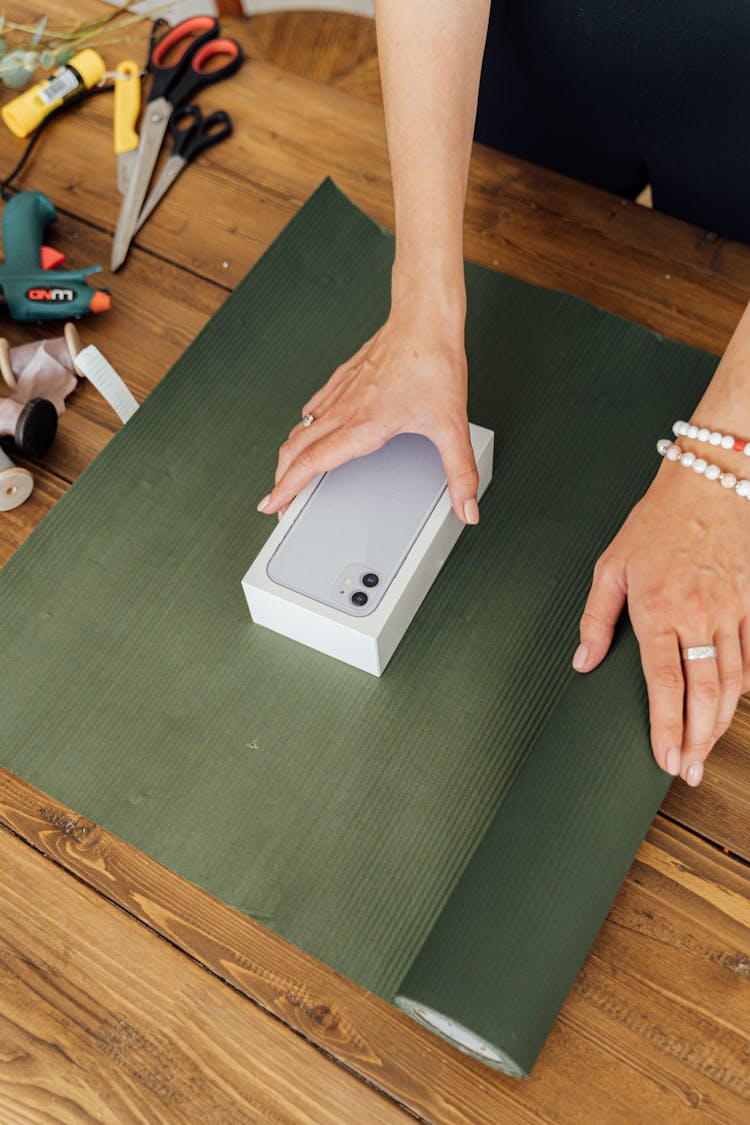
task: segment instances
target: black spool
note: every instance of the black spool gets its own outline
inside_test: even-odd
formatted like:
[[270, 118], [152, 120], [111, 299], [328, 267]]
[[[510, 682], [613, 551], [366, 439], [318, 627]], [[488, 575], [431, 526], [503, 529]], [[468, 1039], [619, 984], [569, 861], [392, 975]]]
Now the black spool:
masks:
[[45, 454], [55, 437], [58, 420], [57, 410], [51, 402], [42, 398], [35, 398], [26, 403], [17, 420], [14, 438], [17, 449], [25, 456], [38, 459]]

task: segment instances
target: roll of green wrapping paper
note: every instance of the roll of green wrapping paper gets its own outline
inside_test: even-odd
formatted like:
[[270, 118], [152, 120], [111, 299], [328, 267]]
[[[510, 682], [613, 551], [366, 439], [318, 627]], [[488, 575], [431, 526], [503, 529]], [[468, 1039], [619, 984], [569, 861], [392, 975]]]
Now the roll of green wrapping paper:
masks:
[[[327, 182], [311, 198], [135, 415], [55, 507], [0, 574], [0, 617], [14, 653], [4, 670], [2, 762], [16, 773], [382, 996], [401, 1005], [473, 1054], [514, 1074], [528, 1073], [668, 785], [649, 752], [645, 696], [636, 646], [626, 625], [599, 671], [577, 678], [569, 666], [592, 565], [658, 467], [655, 444], [677, 414], [687, 414], [711, 377], [716, 360], [559, 293], [467, 265], [471, 419], [496, 430], [496, 474], [483, 502], [480, 526], [465, 531], [381, 681], [251, 624], [239, 581], [272, 527], [254, 508], [272, 479], [277, 448], [312, 391], [379, 326], [387, 311], [393, 240]], [[206, 480], [223, 482], [206, 496]]]

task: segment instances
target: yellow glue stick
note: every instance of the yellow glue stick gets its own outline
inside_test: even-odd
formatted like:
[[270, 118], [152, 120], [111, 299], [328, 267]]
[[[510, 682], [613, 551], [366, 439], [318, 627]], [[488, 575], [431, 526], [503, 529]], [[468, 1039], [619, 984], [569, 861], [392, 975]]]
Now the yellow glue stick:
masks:
[[105, 62], [95, 50], [87, 48], [73, 56], [65, 66], [61, 68], [50, 78], [36, 84], [3, 107], [1, 116], [8, 128], [18, 137], [23, 138], [33, 131], [47, 115], [68, 99], [84, 89], [90, 89], [99, 82], [106, 70]]

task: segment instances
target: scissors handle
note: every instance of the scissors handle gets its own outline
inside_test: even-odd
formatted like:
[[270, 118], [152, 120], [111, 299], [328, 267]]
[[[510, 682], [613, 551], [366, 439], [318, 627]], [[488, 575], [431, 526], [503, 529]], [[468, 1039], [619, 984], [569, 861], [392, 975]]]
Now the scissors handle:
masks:
[[169, 21], [162, 17], [158, 17], [153, 20], [150, 34], [148, 55], [147, 70], [150, 63], [151, 57], [158, 40], [162, 33], [168, 31], [170, 26]]
[[[226, 38], [213, 38], [200, 46], [191, 57], [187, 66], [170, 88], [167, 95], [173, 107], [179, 107], [191, 101], [195, 93], [207, 86], [229, 77], [239, 69], [243, 59], [243, 53], [239, 44], [234, 40]], [[226, 59], [221, 66], [211, 65], [211, 61], [222, 57]]]
[[[189, 106], [175, 110], [169, 126], [173, 141], [172, 155], [178, 156], [187, 163], [191, 162], [200, 152], [224, 140], [231, 134], [233, 126], [229, 114], [222, 110], [216, 111], [204, 118], [198, 106]], [[190, 120], [189, 124], [181, 127], [178, 122], [186, 118]]]
[[[176, 104], [171, 95], [172, 90], [186, 72], [200, 50], [219, 36], [219, 21], [211, 16], [196, 16], [184, 20], [177, 24], [158, 39], [153, 35], [149, 58], [148, 68], [152, 76], [152, 83], [148, 101], [153, 101], [163, 96], [168, 96], [171, 103]], [[170, 65], [166, 65], [166, 58], [173, 51], [177, 52]]]

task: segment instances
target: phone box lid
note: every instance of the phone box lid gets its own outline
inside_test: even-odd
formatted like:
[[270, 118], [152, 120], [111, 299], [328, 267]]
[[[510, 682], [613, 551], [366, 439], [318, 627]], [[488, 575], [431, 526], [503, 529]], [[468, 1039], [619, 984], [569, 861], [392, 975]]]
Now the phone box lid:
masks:
[[[375, 675], [381, 674], [465, 526], [453, 512], [447, 489], [443, 492], [377, 607], [366, 616], [356, 617], [274, 582], [267, 573], [268, 564], [321, 480], [319, 475], [297, 496], [274, 529], [242, 581], [253, 622]], [[492, 477], [493, 431], [471, 424], [470, 433], [480, 479], [478, 495], [482, 495]]]

